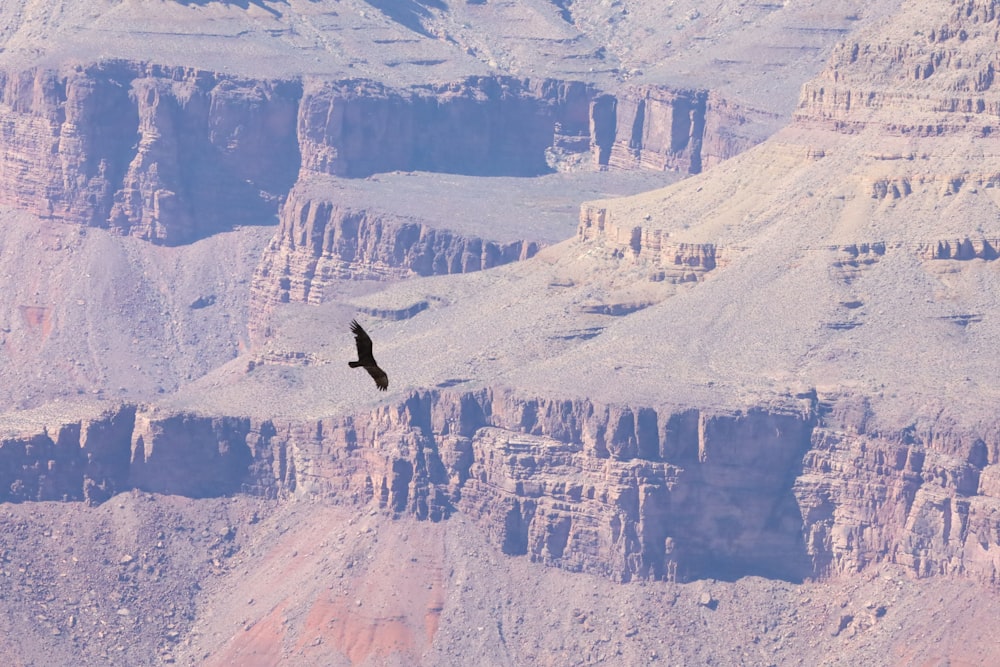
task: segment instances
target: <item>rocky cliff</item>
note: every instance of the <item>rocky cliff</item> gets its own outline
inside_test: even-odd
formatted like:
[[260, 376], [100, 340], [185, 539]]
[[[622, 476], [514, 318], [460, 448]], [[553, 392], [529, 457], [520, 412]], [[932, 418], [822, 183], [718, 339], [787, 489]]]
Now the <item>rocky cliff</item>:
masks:
[[617, 99], [615, 137], [607, 162], [609, 166], [620, 168], [672, 169], [697, 174], [702, 168], [702, 144], [705, 135], [707, 91], [672, 91], [647, 87], [625, 90]]
[[821, 75], [805, 85], [796, 116], [799, 122], [822, 125], [844, 132], [854, 132], [873, 125], [883, 134], [910, 137], [959, 135], [988, 136], [994, 131], [995, 119], [1000, 109], [994, 84], [998, 66], [995, 47], [998, 18], [997, 4], [991, 0], [951, 0], [934, 6], [933, 11], [911, 12], [898, 21], [896, 34], [879, 35], [878, 41], [859, 39], [839, 44]]
[[562, 135], [587, 137], [591, 87], [578, 82], [534, 81], [500, 77], [477, 77], [446, 85], [393, 89], [371, 81], [322, 82], [306, 87], [299, 122], [303, 170], [353, 178], [392, 170], [449, 172], [479, 175], [534, 175], [546, 171], [545, 150], [553, 145], [557, 124]]
[[672, 240], [668, 231], [626, 223], [621, 225], [613, 213], [598, 203], [588, 204], [581, 208], [577, 237], [582, 240], [598, 241], [612, 252], [616, 257], [627, 258], [634, 262], [641, 260], [650, 270], [649, 279], [655, 282], [666, 281], [675, 283], [696, 282], [724, 260], [715, 243], [694, 243]]
[[459, 273], [481, 270], [513, 261], [527, 259], [537, 252], [539, 244], [531, 240], [503, 243], [485, 239], [467, 237], [432, 222], [380, 212], [375, 208], [359, 209], [339, 204], [334, 198], [324, 199], [293, 190], [283, 208], [278, 230], [265, 252], [255, 274], [253, 285], [255, 302], [262, 305], [285, 302], [321, 302], [325, 288], [343, 279], [386, 279]]
[[[0, 156], [0, 202], [47, 218], [112, 229], [164, 244], [185, 243], [240, 224], [259, 224], [272, 218], [300, 171], [354, 178], [399, 169], [482, 175], [536, 175], [549, 170], [545, 151], [554, 148], [573, 154], [593, 151], [596, 164], [621, 168], [673, 169], [697, 174], [704, 162], [713, 163], [739, 152], [757, 139], [733, 139], [748, 117], [730, 113], [712, 115], [707, 93], [652, 87], [625, 91], [616, 98], [579, 82], [480, 76], [448, 84], [394, 88], [372, 81], [254, 80], [198, 70], [124, 61], [107, 61], [98, 64], [0, 71], [0, 114], [4, 143]], [[712, 146], [708, 156], [702, 156], [702, 145]]]
[[421, 392], [368, 413], [311, 421], [208, 417], [125, 406], [90, 419], [50, 426], [38, 432], [5, 437], [0, 445], [3, 501], [61, 499], [99, 502], [126, 488], [198, 497], [244, 492], [265, 497], [312, 498], [353, 507], [373, 505], [396, 517], [443, 520], [458, 511], [475, 519], [503, 552], [571, 570], [597, 573], [617, 580], [730, 578], [753, 574], [792, 580], [861, 571], [883, 561], [904, 566], [915, 575], [958, 574], [995, 582], [1000, 561], [1000, 523], [996, 511], [1000, 496], [1000, 430], [994, 423], [965, 426], [945, 418], [900, 431], [882, 432], [869, 405], [850, 396], [807, 393], [767, 408], [733, 411], [595, 404], [585, 400], [530, 399], [486, 390], [466, 393]]
[[477, 77], [447, 85], [392, 89], [366, 81], [328, 82], [307, 86], [299, 126], [304, 170], [340, 176], [361, 176], [393, 170], [421, 170], [483, 175], [530, 175], [546, 171], [545, 150], [554, 147], [576, 152], [592, 150], [594, 163], [604, 168], [666, 170], [696, 173], [763, 140], [770, 115], [726, 100], [716, 93], [649, 85], [628, 87], [610, 94], [579, 82]]
[[182, 244], [238, 224], [259, 223], [274, 215], [281, 197], [292, 184], [299, 160], [294, 121], [302, 88], [296, 82], [254, 81], [182, 68], [113, 61], [89, 66], [67, 66], [58, 70], [41, 68], [0, 73], [0, 116], [3, 120], [3, 145], [0, 154], [0, 202], [40, 216], [90, 226], [109, 227], [159, 243]]

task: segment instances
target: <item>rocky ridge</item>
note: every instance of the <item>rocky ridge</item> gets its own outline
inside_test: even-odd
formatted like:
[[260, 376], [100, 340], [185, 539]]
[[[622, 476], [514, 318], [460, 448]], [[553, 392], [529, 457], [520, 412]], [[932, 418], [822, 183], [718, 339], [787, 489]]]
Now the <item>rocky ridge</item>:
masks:
[[107, 227], [159, 243], [183, 244], [243, 223], [259, 224], [275, 214], [280, 198], [291, 184], [299, 161], [294, 122], [301, 91], [298, 83], [248, 81], [184, 68], [146, 65], [121, 61], [94, 65], [7, 71], [0, 75], [0, 110], [5, 122], [4, 150], [0, 160], [0, 203], [44, 217], [87, 226]]
[[[349, 178], [396, 170], [450, 172], [478, 175], [535, 175], [547, 171], [546, 149], [593, 154], [597, 166], [700, 171], [705, 127], [732, 127], [727, 118], [714, 118], [703, 93], [646, 88], [639, 103], [622, 103], [582, 83], [480, 76], [446, 85], [393, 89], [373, 81], [252, 80], [191, 69], [112, 60], [98, 65], [6, 70], [0, 78], [0, 111], [5, 119], [5, 150], [0, 159], [0, 203], [47, 218], [112, 230], [169, 245], [186, 243], [237, 225], [266, 223], [277, 211], [300, 170]], [[712, 159], [724, 159], [747, 146], [710, 135], [707, 140], [718, 148]]]
[[255, 276], [254, 289], [263, 293], [254, 299], [260, 305], [293, 301], [318, 303], [322, 301], [324, 287], [341, 280], [358, 279], [386, 279], [446, 274], [483, 270], [509, 262], [528, 259], [538, 251], [539, 243], [527, 240], [505, 243], [467, 237], [435, 227], [426, 221], [402, 218], [369, 210], [342, 207], [336, 200], [324, 201], [314, 197], [299, 198], [293, 191], [283, 209], [278, 231], [266, 250]]
[[[459, 479], [465, 476], [471, 481], [465, 497], [479, 498], [480, 507], [490, 507], [490, 511], [480, 510], [483, 516], [506, 516], [503, 526], [493, 526], [489, 529], [500, 545], [511, 553], [531, 554], [538, 559], [567, 564], [570, 567], [601, 571], [623, 580], [634, 576], [668, 577], [668, 572], [679, 567], [683, 577], [685, 568], [691, 567], [683, 562], [705, 561], [706, 553], [726, 553], [726, 548], [745, 547], [733, 535], [727, 538], [731, 543], [725, 548], [718, 543], [719, 535], [710, 531], [708, 535], [692, 538], [696, 545], [700, 541], [705, 543], [697, 547], [683, 544], [670, 546], [670, 554], [675, 548], [682, 554], [689, 548], [698, 555], [690, 560], [677, 561], [666, 558], [668, 537], [663, 527], [642, 526], [642, 505], [634, 507], [629, 517], [631, 523], [625, 522], [618, 529], [594, 539], [595, 532], [599, 534], [604, 528], [577, 528], [579, 536], [573, 532], [572, 520], [560, 514], [557, 508], [543, 507], [544, 503], [514, 484], [514, 498], [504, 512], [496, 512], [491, 498], [485, 489], [502, 488], [507, 482], [490, 483], [478, 489], [476, 479], [489, 478], [491, 475], [506, 475], [515, 479], [528, 473], [512, 472], [497, 467], [498, 457], [490, 454], [491, 451], [507, 451], [508, 466], [510, 461], [518, 461], [522, 452], [528, 452], [524, 460], [544, 459], [539, 452], [549, 452], [557, 458], [563, 454], [560, 448], [581, 441], [581, 451], [567, 453], [574, 455], [582, 454], [594, 460], [609, 459], [609, 460], [643, 461], [659, 463], [648, 470], [648, 477], [638, 476], [634, 484], [640, 488], [653, 481], [654, 486], [669, 489], [672, 484], [681, 484], [673, 479], [681, 479], [680, 464], [687, 461], [693, 450], [689, 443], [676, 452], [679, 459], [673, 460], [667, 451], [659, 451], [659, 445], [656, 447], [642, 441], [651, 437], [649, 430], [646, 435], [639, 437], [643, 428], [638, 425], [643, 420], [633, 414], [631, 430], [628, 418], [619, 416], [611, 446], [594, 444], [592, 453], [587, 447], [582, 430], [579, 436], [554, 437], [543, 429], [537, 432], [520, 422], [518, 429], [502, 422], [484, 421], [475, 427], [486, 429], [477, 437], [493, 445], [482, 445], [478, 456], [472, 460], [482, 469], [479, 478], [458, 466], [451, 474]], [[807, 416], [792, 421], [800, 425], [793, 429], [805, 429], [809, 436], [791, 440], [801, 441], [790, 450], [789, 465], [800, 454], [809, 462], [796, 486], [802, 497], [791, 496], [800, 508], [809, 508], [789, 532], [762, 540], [763, 554], [757, 562], [768, 562], [775, 547], [768, 540], [789, 540], [791, 535], [805, 534], [810, 536], [800, 555], [811, 560], [811, 565], [804, 567], [798, 563], [781, 574], [788, 577], [817, 576], [830, 572], [846, 571], [880, 559], [895, 559], [894, 562], [905, 562], [919, 574], [933, 571], [962, 571], [977, 560], [976, 577], [991, 578], [993, 576], [985, 564], [992, 568], [992, 557], [989, 556], [991, 541], [981, 546], [987, 556], [955, 556], [943, 528], [937, 531], [942, 536], [938, 542], [911, 536], [906, 538], [891, 538], [857, 531], [861, 530], [848, 519], [856, 510], [843, 500], [829, 500], [823, 494], [828, 493], [827, 484], [821, 477], [827, 470], [836, 470], [838, 455], [822, 453], [828, 450], [837, 451], [862, 446], [854, 437], [842, 437], [838, 432], [826, 432], [819, 417], [818, 403], [806, 412]], [[142, 489], [144, 485], [159, 485], [160, 490], [174, 488], [171, 483], [153, 481], [143, 470], [147, 461], [170, 455], [160, 453], [170, 449], [155, 444], [165, 438], [169, 439], [173, 428], [186, 429], [183, 425], [200, 419], [180, 416], [164, 418], [179, 421], [180, 425], [147, 422], [145, 428], [133, 432], [129, 442], [130, 464], [136, 468], [128, 473], [134, 475], [134, 482], [123, 482], [120, 471], [114, 474], [80, 468], [80, 463], [71, 461], [53, 466], [51, 476], [41, 471], [48, 469], [48, 461], [59, 461], [63, 455], [60, 452], [67, 448], [58, 444], [73, 441], [72, 430], [67, 431], [64, 438], [62, 429], [52, 442], [31, 439], [41, 437], [32, 433], [28, 443], [11, 444], [11, 499], [59, 497], [60, 493], [68, 498], [97, 498], [109, 489], [113, 490], [130, 483]], [[725, 219], [713, 229], [711, 221], [698, 227], [657, 226], [651, 225], [620, 226], [615, 221], [618, 219], [631, 219], [633, 200], [615, 204], [612, 208], [586, 208], [582, 217], [579, 243], [594, 244], [595, 242], [630, 248], [632, 261], [646, 262], [652, 254], [654, 264], [663, 267], [682, 267], [668, 282], [690, 282], [718, 267], [716, 243], [690, 243], [687, 239], [706, 230], [722, 232], [714, 235], [724, 239], [729, 235], [735, 250], [748, 256], [755, 249], [748, 243], [746, 235], [754, 231], [752, 224], [738, 230], [730, 225], [732, 219]], [[422, 464], [417, 456], [412, 461], [372, 463], [368, 461], [361, 468], [368, 466], [382, 469], [380, 478], [367, 472], [355, 474], [364, 476], [364, 483], [347, 486], [350, 497], [362, 500], [369, 491], [372, 498], [378, 496], [386, 508], [415, 513], [418, 517], [444, 517], [450, 504], [455, 502], [449, 495], [457, 495], [458, 488], [434, 488], [434, 484], [445, 484], [441, 477], [432, 482], [417, 473], [428, 466], [426, 460]], [[939, 493], [933, 502], [928, 501], [915, 505], [917, 496], [913, 485], [918, 475], [923, 475], [925, 463], [919, 456], [910, 457], [909, 453], [902, 459], [896, 450], [894, 454], [891, 449], [909, 437], [910, 450], [918, 446], [912, 435], [906, 436], [906, 426], [897, 425], [892, 430], [869, 433], [862, 429], [856, 429], [859, 438], [870, 437], [880, 443], [875, 449], [885, 448], [890, 452], [875, 455], [876, 473], [892, 477], [898, 473], [899, 480], [892, 483], [898, 485], [898, 493], [880, 501], [891, 505], [889, 501], [903, 503], [886, 511], [895, 512], [897, 528], [900, 522], [905, 526], [912, 520], [911, 510], [915, 509], [922, 516], [930, 512], [932, 525], [950, 525], [951, 502], [943, 503]], [[805, 160], [818, 162], [835, 157], [838, 149], [846, 153], [836, 140], [813, 131], [809, 114], [802, 112], [799, 123], [772, 143], [729, 162], [720, 175], [711, 175], [711, 179], [725, 183], [726, 179], [732, 178], [741, 163], [751, 163], [761, 155], [776, 151], [787, 158], [778, 164], [788, 175]], [[955, 450], [946, 448], [938, 453], [947, 461], [931, 468], [931, 479], [943, 479], [942, 487], [948, 497], [973, 496], [973, 486], [978, 494], [980, 484], [971, 482], [996, 457], [989, 455], [989, 441], [982, 434], [961, 439]], [[287, 443], [276, 450], [262, 443], [271, 439], [260, 434], [275, 428], [275, 436], [279, 432], [273, 424], [269, 427], [262, 422], [256, 427], [259, 439], [256, 446], [260, 446], [263, 458], [273, 475], [251, 481], [251, 487], [262, 484], [273, 491], [263, 491], [264, 495], [274, 492], [273, 489], [300, 488], [300, 476], [305, 465], [302, 461], [289, 460]], [[256, 456], [255, 454], [248, 459], [241, 445], [235, 451], [228, 437], [220, 438], [218, 431], [226, 432], [235, 428], [237, 434], [235, 442], [245, 441], [252, 428], [249, 421], [238, 419], [233, 425], [225, 421], [226, 418], [197, 437], [189, 438], [197, 450], [198, 443], [204, 440], [208, 451], [221, 457], [216, 465], [227, 471], [230, 466], [227, 456], [235, 456], [235, 465], [238, 471], [241, 466], [254, 466], [247, 462]], [[880, 258], [886, 251], [881, 242], [862, 243], [858, 245], [831, 245], [830, 247], [854, 257], [840, 262], [834, 276], [850, 286], [867, 268], [882, 261]], [[705, 439], [705, 429], [711, 430], [701, 418], [677, 415], [657, 421], [655, 409], [651, 405], [637, 409], [649, 419], [649, 410], [653, 410], [653, 423], [672, 423], [697, 434], [698, 463], [705, 463], [711, 460], [701, 461], [704, 451], [712, 450]], [[321, 229], [324, 236], [328, 226], [306, 212], [318, 210], [310, 205], [290, 206], [289, 211], [299, 211], [300, 224], [305, 225], [300, 232], [288, 231], [287, 242], [292, 243], [305, 232], [306, 236], [299, 239], [318, 237]], [[676, 107], [681, 111], [689, 111], [675, 114], [682, 132], [669, 134], [672, 148], [688, 146], [696, 133], [695, 124], [686, 125], [682, 121], [691, 121], [691, 99], [684, 98], [684, 103]], [[392, 428], [410, 429], [411, 435], [402, 437], [402, 442], [408, 442], [408, 438], [415, 437], [413, 430], [426, 434], [435, 432], [411, 414], [409, 420], [397, 419]], [[698, 193], [709, 176], [692, 180], [670, 191], [670, 197]], [[662, 490], [647, 511], [660, 517], [668, 513], [664, 508], [669, 505], [669, 494]], [[578, 541], [581, 543], [593, 542], [606, 545], [598, 549], [599, 557], [575, 553], [573, 548]], [[963, 26], [966, 22], [977, 25], [980, 18], [989, 19], [972, 11], [959, 12], [951, 18]], [[507, 431], [527, 430], [533, 438], [521, 443], [491, 429], [499, 428]], [[188, 480], [190, 486], [177, 487], [192, 495], [203, 493], [197, 490], [211, 488], [211, 482]], [[950, 258], [952, 254], [945, 241], [936, 241], [932, 257]], [[609, 494], [608, 499], [638, 492], [632, 482]], [[323, 160], [307, 162], [320, 171], [332, 169], [335, 172], [342, 169], [329, 166], [335, 163]], [[326, 87], [317, 99], [327, 99], [326, 102], [317, 102], [319, 107], [304, 103], [303, 108], [331, 108]], [[687, 216], [697, 217], [700, 202], [697, 196], [691, 196]], [[77, 490], [75, 481], [70, 484], [73, 488], [58, 492], [61, 475], [80, 482]], [[599, 433], [607, 433], [613, 420], [608, 411], [608, 423], [594, 426], [595, 439]], [[990, 245], [984, 241], [980, 252], [973, 251], [970, 257], [987, 256]], [[935, 442], [939, 438], [933, 428], [919, 442]], [[645, 117], [645, 105], [636, 105], [631, 118]], [[241, 484], [247, 483], [241, 472], [231, 477], [225, 488], [234, 488], [234, 479], [239, 478]], [[296, 296], [304, 301], [310, 300], [303, 281], [301, 291], [296, 288]], [[462, 437], [474, 442], [478, 431], [460, 431]], [[781, 414], [765, 410], [759, 418], [780, 419]], [[977, 519], [982, 532], [989, 532], [989, 519]], [[666, 136], [658, 131], [651, 131], [655, 139], [666, 145]], [[299, 122], [312, 127], [314, 123], [308, 118], [319, 118], [325, 114], [318, 113]], [[333, 245], [321, 244], [319, 254], [333, 252]], [[743, 418], [752, 432], [757, 416]], [[494, 414], [495, 405], [479, 407], [480, 412]], [[335, 145], [343, 135], [335, 133], [326, 135]], [[552, 492], [559, 502], [563, 502], [564, 489]], [[627, 535], [646, 535], [636, 542], [628, 542]], [[810, 142], [807, 146], [795, 146], [794, 141], [804, 138]], [[886, 459], [893, 461], [889, 466], [896, 473], [880, 467]], [[205, 467], [210, 480], [215, 480], [212, 466]], [[573, 407], [571, 413], [584, 412], [592, 408]], [[326, 431], [335, 433], [346, 426], [331, 426]], [[961, 240], [958, 245], [976, 247], [972, 241]], [[342, 436], [345, 447], [352, 448], [349, 436]], [[314, 147], [302, 153], [318, 155], [321, 152]], [[808, 86], [802, 98], [807, 101], [812, 98]], [[292, 300], [291, 280], [287, 289], [287, 300]], [[836, 123], [831, 128], [839, 134], [843, 125]], [[438, 438], [452, 434], [444, 429], [437, 433]], [[318, 247], [314, 245], [309, 252], [315, 260]], [[654, 439], [657, 442], [670, 442], [666, 435]], [[413, 440], [412, 448], [419, 453], [422, 447]], [[157, 95], [147, 95], [146, 100], [152, 105]], [[614, 254], [613, 258], [625, 260], [626, 254]], [[643, 133], [645, 125], [631, 124]], [[724, 460], [723, 465], [735, 467], [736, 463]], [[642, 206], [649, 196], [635, 200]], [[660, 280], [666, 280], [666, 270], [661, 270]], [[684, 520], [698, 523], [702, 519], [696, 517]], [[581, 461], [578, 466], [585, 470], [589, 464]], [[771, 179], [773, 174], [761, 174], [762, 179]], [[806, 448], [803, 442], [808, 441], [815, 450]], [[968, 513], [972, 505], [960, 504]], [[330, 447], [341, 445], [336, 437]], [[877, 203], [882, 199], [878, 196], [870, 196]], [[31, 90], [45, 90], [45, 84]], [[793, 515], [781, 514], [781, 521]], [[900, 64], [890, 58], [890, 64], [895, 66]], [[928, 161], [938, 159], [929, 153]], [[679, 243], [666, 240], [679, 237]], [[285, 297], [279, 295], [274, 301], [282, 301]], [[323, 479], [324, 474], [316, 473], [317, 479]], [[543, 523], [534, 525], [537, 516]], [[657, 273], [649, 274], [655, 282]], [[608, 519], [608, 525], [613, 527], [614, 521]], [[617, 501], [606, 501], [615, 507]], [[273, 473], [273, 467], [277, 465], [278, 473]], [[964, 28], [955, 28], [956, 35]], [[757, 415], [757, 412], [747, 412], [746, 415]], [[847, 523], [838, 526], [838, 519]], [[878, 195], [881, 190], [873, 190], [874, 195]], [[287, 432], [295, 432], [290, 425]], [[891, 191], [888, 185], [885, 190], [887, 194]], [[740, 211], [746, 217], [746, 208]], [[692, 427], [691, 419], [698, 425]], [[586, 496], [580, 495], [578, 503]], [[338, 150], [330, 154], [340, 155]], [[441, 459], [447, 455], [437, 454]], [[599, 107], [590, 107], [590, 112]], [[369, 253], [372, 258], [378, 253]], [[261, 277], [270, 278], [270, 273]], [[981, 453], [984, 446], [987, 454]], [[954, 457], [949, 464], [948, 457]], [[633, 472], [619, 474], [633, 475]], [[549, 535], [551, 539], [539, 536]], [[704, 544], [711, 544], [710, 550]], [[982, 184], [986, 189], [988, 182]]]

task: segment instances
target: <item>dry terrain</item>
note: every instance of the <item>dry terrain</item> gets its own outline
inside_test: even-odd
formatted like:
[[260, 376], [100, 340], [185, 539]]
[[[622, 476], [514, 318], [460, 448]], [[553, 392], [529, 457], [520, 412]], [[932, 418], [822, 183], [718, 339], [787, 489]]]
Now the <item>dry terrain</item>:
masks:
[[[1000, 258], [1000, 90], [997, 85], [998, 0], [749, 3], [628, 0], [231, 0], [13, 0], [0, 8], [0, 386], [0, 657], [9, 665], [701, 665], [981, 665], [1000, 661], [991, 621], [1000, 609], [1000, 423], [997, 419]], [[355, 356], [348, 323], [362, 321], [391, 380], [386, 394], [344, 363]]]

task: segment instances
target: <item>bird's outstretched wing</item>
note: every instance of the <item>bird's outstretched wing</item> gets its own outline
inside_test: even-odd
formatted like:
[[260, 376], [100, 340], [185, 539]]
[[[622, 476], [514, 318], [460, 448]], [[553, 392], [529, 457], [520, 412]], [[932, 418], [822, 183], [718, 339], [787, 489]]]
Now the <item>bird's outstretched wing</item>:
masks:
[[373, 355], [373, 345], [370, 337], [356, 320], [352, 320], [351, 325], [351, 332], [355, 335], [357, 351], [359, 360], [361, 366], [376, 365]]
[[388, 387], [388, 378], [386, 373], [377, 365], [366, 365], [364, 367], [374, 380], [379, 390], [386, 391]]
[[384, 391], [388, 389], [388, 378], [386, 373], [378, 366], [373, 354], [373, 347], [371, 339], [358, 322], [354, 319], [351, 324], [351, 330], [355, 336], [358, 355], [358, 360], [349, 362], [349, 366], [353, 368], [360, 366], [364, 367], [374, 380], [379, 390]]

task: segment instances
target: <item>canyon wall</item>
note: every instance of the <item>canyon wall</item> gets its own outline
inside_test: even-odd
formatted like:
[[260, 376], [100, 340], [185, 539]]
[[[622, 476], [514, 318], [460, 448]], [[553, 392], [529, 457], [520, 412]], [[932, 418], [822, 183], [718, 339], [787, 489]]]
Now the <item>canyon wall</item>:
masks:
[[617, 97], [615, 137], [606, 163], [611, 167], [627, 169], [677, 170], [689, 173], [699, 173], [702, 168], [702, 144], [705, 134], [707, 95], [706, 91], [675, 91], [649, 86], [626, 89]]
[[1000, 63], [996, 55], [996, 38], [1000, 17], [996, 3], [991, 0], [953, 0], [936, 6], [934, 12], [925, 12], [902, 38], [879, 35], [877, 40], [855, 40], [837, 45], [823, 73], [803, 86], [796, 122], [805, 125], [818, 125], [846, 133], [857, 132], [866, 127], [876, 127], [882, 136], [936, 137], [966, 134], [985, 137], [993, 133], [1000, 106], [995, 79]]
[[94, 65], [0, 73], [0, 203], [44, 217], [90, 226], [108, 227], [159, 243], [180, 244], [244, 223], [259, 224], [275, 214], [281, 197], [294, 181], [299, 159], [294, 120], [302, 88], [297, 82], [251, 81], [183, 68], [111, 61]]
[[95, 64], [0, 72], [0, 203], [50, 219], [111, 229], [163, 244], [186, 243], [238, 225], [269, 223], [301, 171], [356, 178], [393, 170], [447, 172], [474, 175], [536, 175], [549, 171], [545, 152], [552, 147], [571, 153], [591, 152], [598, 168], [674, 170], [695, 173], [765, 138], [756, 115], [703, 91], [679, 91], [647, 86], [607, 95], [582, 82], [477, 76], [453, 83], [394, 89], [372, 81], [249, 80], [218, 73], [124, 61], [107, 61]]
[[304, 171], [354, 177], [395, 170], [416, 170], [483, 175], [528, 175], [546, 172], [545, 150], [553, 146], [571, 152], [591, 151], [596, 167], [679, 171], [695, 174], [760, 142], [781, 123], [776, 117], [726, 100], [710, 91], [677, 89], [651, 85], [628, 87], [609, 95], [581, 82], [476, 77], [452, 84], [395, 90], [368, 81], [328, 82], [307, 86], [299, 126]]
[[260, 306], [286, 301], [320, 303], [325, 288], [337, 281], [347, 279], [385, 279], [470, 272], [529, 258], [539, 250], [539, 243], [528, 240], [505, 243], [466, 236], [437, 227], [430, 222], [380, 212], [373, 208], [356, 208], [341, 206], [334, 199], [302, 195], [294, 188], [282, 210], [278, 230], [266, 250], [256, 271], [252, 287], [255, 302]]
[[456, 83], [393, 89], [371, 81], [321, 82], [307, 86], [298, 124], [303, 170], [343, 177], [361, 177], [394, 170], [443, 172], [485, 176], [506, 175], [536, 175], [546, 172], [545, 150], [554, 144], [556, 126], [565, 137], [586, 137], [589, 129], [588, 116], [592, 88], [579, 82], [536, 81], [502, 77], [473, 77]]
[[608, 209], [597, 204], [587, 204], [581, 207], [577, 236], [580, 240], [598, 240], [615, 255], [622, 258], [628, 257], [635, 262], [641, 260], [650, 267], [650, 279], [657, 282], [664, 281], [676, 283], [695, 282], [703, 278], [705, 274], [724, 262], [722, 254], [715, 243], [692, 243], [671, 241], [669, 231], [635, 224], [629, 220], [622, 225]]
[[884, 561], [905, 565], [917, 576], [952, 573], [995, 582], [1000, 556], [1000, 424], [961, 425], [947, 420], [886, 432], [878, 430], [867, 402], [854, 396], [803, 394], [775, 405], [740, 411], [593, 404], [589, 401], [528, 398], [487, 390], [459, 393], [443, 391], [413, 393], [401, 404], [382, 406], [369, 414], [310, 421], [261, 420], [161, 413], [127, 404], [88, 420], [60, 424], [0, 440], [0, 501], [85, 500], [96, 503], [129, 488], [199, 497], [241, 492], [282, 499], [311, 498], [353, 506], [374, 504], [392, 515], [442, 521], [458, 510], [475, 519], [503, 552], [571, 570], [598, 573], [616, 580], [730, 578], [754, 574], [791, 580], [855, 572]]
[[645, 85], [626, 88], [613, 97], [596, 98], [591, 109], [594, 158], [599, 166], [622, 169], [668, 170], [696, 174], [744, 151], [762, 141], [784, 123], [778, 115], [755, 109], [724, 98], [714, 91], [667, 88]]

